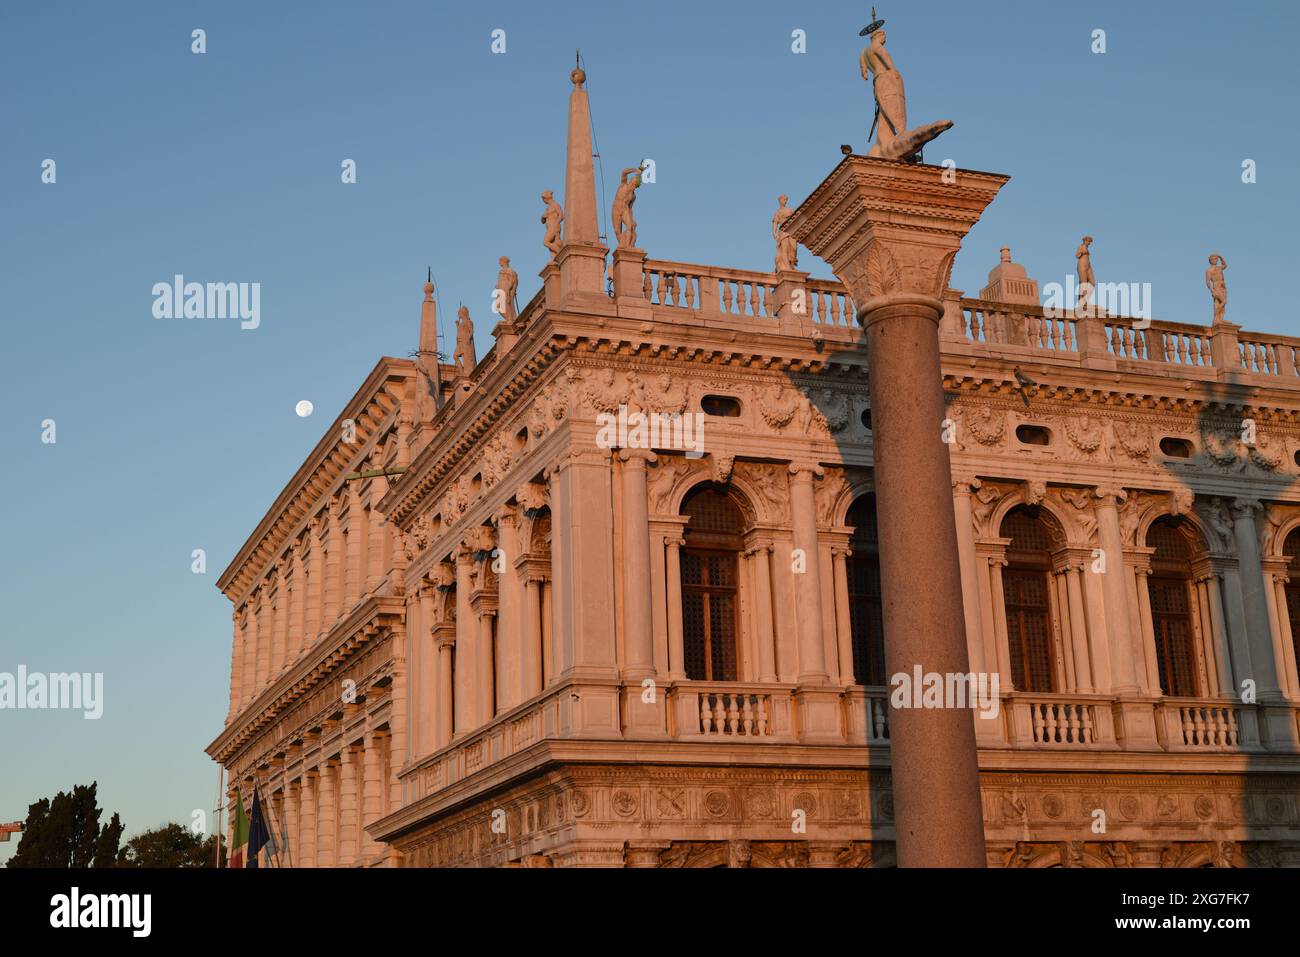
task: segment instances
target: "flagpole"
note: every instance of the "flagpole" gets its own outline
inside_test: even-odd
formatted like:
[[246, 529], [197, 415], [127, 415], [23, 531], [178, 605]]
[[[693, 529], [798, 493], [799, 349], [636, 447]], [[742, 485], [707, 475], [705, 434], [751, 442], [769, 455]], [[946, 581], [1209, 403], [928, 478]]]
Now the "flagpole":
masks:
[[218, 782], [216, 814], [216, 826], [214, 832], [216, 836], [214, 856], [214, 867], [220, 870], [221, 864], [220, 858], [222, 831], [222, 813], [224, 806], [223, 798], [224, 794], [224, 776], [225, 770], [224, 766], [219, 764], [218, 769]]

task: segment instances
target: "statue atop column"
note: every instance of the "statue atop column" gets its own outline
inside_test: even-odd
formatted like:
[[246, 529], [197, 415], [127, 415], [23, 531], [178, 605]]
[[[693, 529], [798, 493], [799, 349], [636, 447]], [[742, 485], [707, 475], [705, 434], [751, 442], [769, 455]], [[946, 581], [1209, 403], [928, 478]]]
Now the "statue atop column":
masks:
[[546, 228], [544, 239], [544, 244], [553, 256], [558, 253], [561, 245], [561, 228], [565, 217], [563, 209], [554, 200], [553, 191], [548, 189], [541, 194], [541, 198], [545, 205], [545, 210], [540, 219]]
[[501, 297], [499, 311], [503, 321], [513, 323], [518, 317], [517, 298], [518, 276], [516, 271], [511, 268], [509, 258], [502, 255], [499, 259], [499, 271], [496, 290]]
[[941, 120], [911, 129], [907, 129], [907, 113], [903, 80], [885, 46], [884, 19], [877, 19], [874, 6], [872, 12], [873, 22], [860, 32], [860, 36], [871, 36], [870, 44], [860, 54], [860, 68], [863, 79], [871, 82], [876, 106], [872, 127], [877, 139], [867, 152], [868, 157], [916, 163], [922, 146], [953, 126], [951, 120]]
[[[622, 169], [620, 181], [612, 206], [611, 218], [618, 248], [635, 248], [637, 236], [635, 219], [632, 214], [632, 208], [635, 202], [637, 189], [641, 184], [641, 173], [643, 166]], [[633, 174], [630, 180], [628, 174]]]
[[475, 346], [473, 336], [473, 324], [466, 306], [460, 305], [456, 322], [456, 347], [454, 358], [459, 376], [466, 377], [471, 376], [477, 364]]
[[1092, 304], [1095, 290], [1095, 278], [1090, 257], [1090, 246], [1093, 240], [1091, 236], [1085, 235], [1082, 239], [1081, 244], [1076, 251], [1078, 286], [1078, 295], [1076, 307], [1076, 311], [1084, 311]]
[[797, 241], [784, 227], [787, 220], [795, 213], [787, 207], [788, 196], [783, 194], [778, 197], [778, 207], [772, 218], [772, 235], [776, 243], [775, 272], [793, 271], [797, 265]]
[[1212, 324], [1216, 325], [1223, 322], [1226, 303], [1226, 286], [1224, 274], [1226, 267], [1226, 262], [1222, 256], [1216, 253], [1209, 256], [1209, 267], [1206, 272], [1206, 284], [1211, 294], [1213, 301], [1213, 315]]

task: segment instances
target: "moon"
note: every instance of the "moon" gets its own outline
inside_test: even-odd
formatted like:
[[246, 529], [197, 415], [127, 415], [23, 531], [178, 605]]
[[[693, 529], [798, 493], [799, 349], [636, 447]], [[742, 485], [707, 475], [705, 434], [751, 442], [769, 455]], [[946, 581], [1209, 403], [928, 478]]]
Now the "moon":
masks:
[[314, 409], [313, 403], [305, 399], [299, 401], [294, 408], [299, 417], [308, 417], [313, 413]]

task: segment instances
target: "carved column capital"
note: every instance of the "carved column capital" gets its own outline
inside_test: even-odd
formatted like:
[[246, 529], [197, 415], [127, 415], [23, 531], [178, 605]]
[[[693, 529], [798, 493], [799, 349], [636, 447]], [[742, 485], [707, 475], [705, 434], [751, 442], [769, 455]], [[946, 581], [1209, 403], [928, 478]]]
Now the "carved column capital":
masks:
[[1099, 506], [1120, 507], [1128, 500], [1128, 494], [1124, 489], [1112, 486], [1098, 486], [1092, 491]]
[[1263, 510], [1263, 505], [1257, 498], [1239, 497], [1232, 502], [1231, 512], [1234, 519], [1248, 519], [1253, 521], [1258, 513]]
[[644, 469], [647, 465], [658, 461], [658, 456], [652, 451], [648, 449], [632, 448], [626, 448], [619, 451], [619, 457], [621, 461], [635, 468]]
[[790, 462], [787, 469], [792, 481], [806, 481], [810, 483], [816, 478], [824, 477], [824, 469], [816, 463], [800, 462]]

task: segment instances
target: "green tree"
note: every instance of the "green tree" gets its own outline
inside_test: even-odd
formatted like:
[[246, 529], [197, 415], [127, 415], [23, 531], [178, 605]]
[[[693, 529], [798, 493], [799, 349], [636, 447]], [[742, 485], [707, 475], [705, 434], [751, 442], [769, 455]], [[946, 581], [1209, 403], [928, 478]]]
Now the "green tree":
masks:
[[123, 826], [115, 813], [109, 825], [101, 829], [99, 822], [102, 813], [97, 802], [97, 781], [88, 786], [76, 785], [71, 792], [60, 792], [52, 799], [43, 799], [30, 805], [21, 840], [7, 867], [87, 868], [93, 866], [113, 866]]
[[175, 868], [198, 868], [215, 866], [215, 838], [195, 834], [185, 826], [173, 822], [137, 835], [128, 841], [118, 857], [117, 867]]

